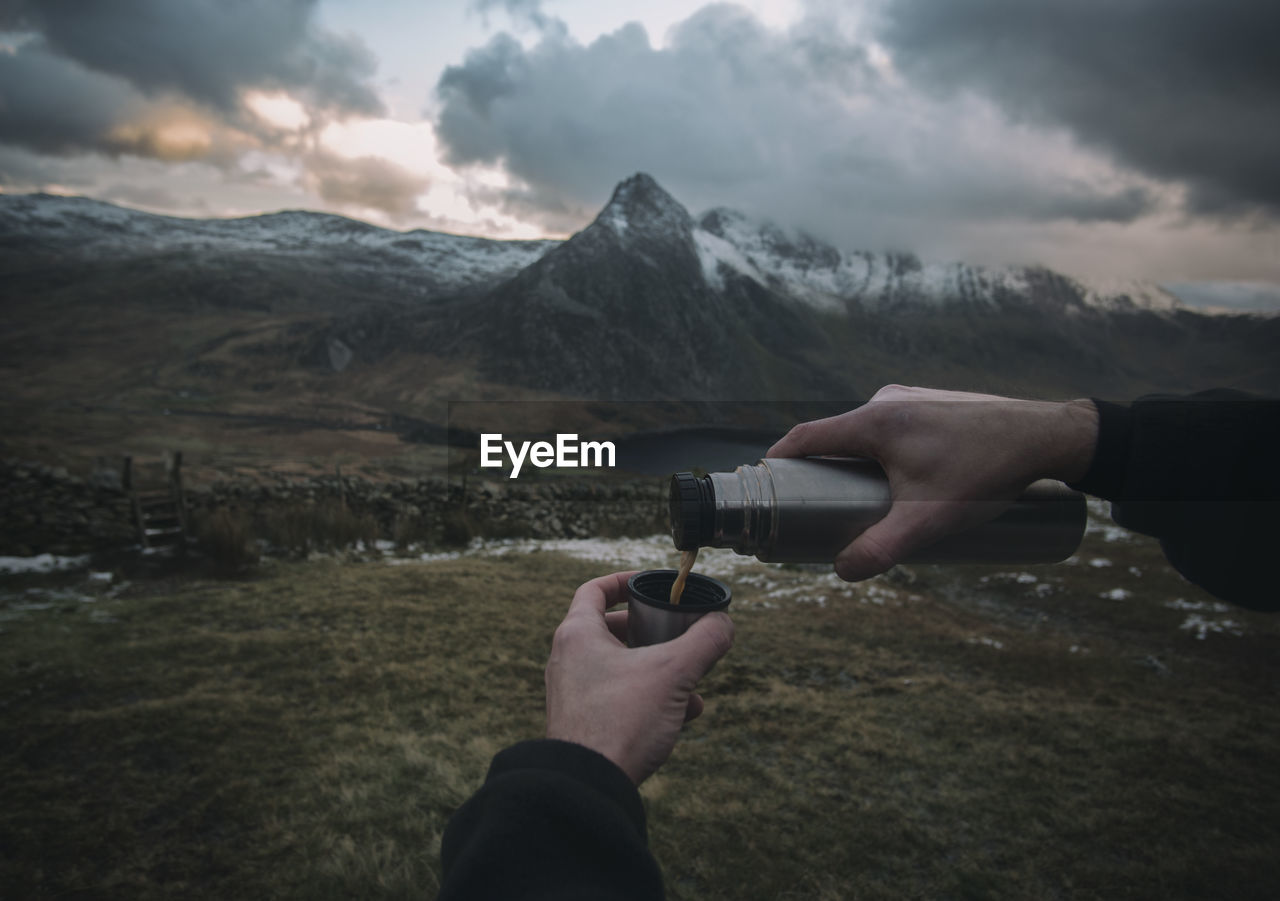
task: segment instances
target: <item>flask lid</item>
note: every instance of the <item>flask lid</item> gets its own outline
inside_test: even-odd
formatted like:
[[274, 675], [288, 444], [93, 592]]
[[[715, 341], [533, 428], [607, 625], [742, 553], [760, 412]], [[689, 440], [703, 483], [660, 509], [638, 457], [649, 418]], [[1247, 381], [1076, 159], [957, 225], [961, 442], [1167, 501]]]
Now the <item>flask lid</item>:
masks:
[[673, 475], [670, 484], [669, 507], [670, 522], [673, 541], [677, 550], [691, 550], [710, 544], [714, 536], [714, 494], [709, 475], [700, 477], [690, 472], [678, 472]]

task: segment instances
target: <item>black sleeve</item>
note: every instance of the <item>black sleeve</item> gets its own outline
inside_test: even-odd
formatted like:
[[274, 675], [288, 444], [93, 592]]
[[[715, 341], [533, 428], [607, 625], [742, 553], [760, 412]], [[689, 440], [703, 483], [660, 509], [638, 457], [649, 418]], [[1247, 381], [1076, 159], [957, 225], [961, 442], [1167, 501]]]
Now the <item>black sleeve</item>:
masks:
[[1280, 549], [1280, 402], [1222, 388], [1183, 397], [1151, 395], [1124, 406], [1095, 399], [1100, 418], [1098, 442], [1090, 469], [1075, 488], [1112, 501], [1112, 518], [1123, 527], [1158, 538], [1169, 561], [1184, 577], [1224, 600], [1253, 609], [1280, 610], [1280, 582], [1275, 578], [1273, 557]]
[[593, 750], [568, 742], [546, 740], [523, 742], [496, 755], [481, 789], [452, 816], [443, 836], [441, 852], [443, 874], [439, 901], [528, 899], [614, 901], [663, 898], [662, 874], [648, 849], [644, 809], [635, 786], [615, 764]]

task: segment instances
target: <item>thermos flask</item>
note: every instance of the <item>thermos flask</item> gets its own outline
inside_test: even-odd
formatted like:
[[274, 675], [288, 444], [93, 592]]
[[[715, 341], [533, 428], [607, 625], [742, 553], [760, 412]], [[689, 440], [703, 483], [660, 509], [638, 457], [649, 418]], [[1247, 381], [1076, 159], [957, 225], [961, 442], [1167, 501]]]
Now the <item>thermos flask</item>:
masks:
[[[814, 458], [767, 458], [756, 464], [739, 466], [735, 471], [698, 476], [686, 471], [673, 475], [670, 490], [670, 521], [675, 548], [722, 547], [769, 562], [830, 563], [850, 542], [889, 511], [892, 501], [888, 479], [875, 461]], [[1086, 518], [1085, 496], [1056, 481], [1041, 480], [1033, 484], [999, 516], [967, 531], [954, 533], [914, 553], [902, 562], [927, 563], [985, 562], [1002, 564], [1058, 562], [1073, 554], [1083, 537]]]

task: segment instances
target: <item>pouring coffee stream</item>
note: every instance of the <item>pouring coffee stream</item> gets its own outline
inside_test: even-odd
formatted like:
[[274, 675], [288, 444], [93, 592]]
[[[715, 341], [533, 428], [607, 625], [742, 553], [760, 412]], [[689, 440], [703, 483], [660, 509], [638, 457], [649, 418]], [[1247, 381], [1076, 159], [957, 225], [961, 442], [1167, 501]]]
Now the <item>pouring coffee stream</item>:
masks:
[[672, 605], [679, 605], [688, 577], [696, 561], [700, 549], [694, 548], [682, 551], [680, 564], [677, 576], [672, 585], [669, 600]]

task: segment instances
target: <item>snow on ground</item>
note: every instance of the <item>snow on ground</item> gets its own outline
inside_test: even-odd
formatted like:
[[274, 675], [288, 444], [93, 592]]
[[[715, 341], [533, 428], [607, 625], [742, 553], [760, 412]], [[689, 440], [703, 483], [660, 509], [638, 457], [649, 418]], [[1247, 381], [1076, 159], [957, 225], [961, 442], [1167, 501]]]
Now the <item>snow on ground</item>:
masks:
[[1170, 609], [1189, 612], [1179, 628], [1192, 633], [1197, 640], [1205, 640], [1209, 633], [1239, 637], [1243, 636], [1245, 632], [1243, 624], [1230, 618], [1213, 619], [1204, 615], [1228, 613], [1232, 608], [1225, 603], [1214, 601], [1188, 601], [1182, 598], [1176, 598], [1163, 604]]
[[[99, 574], [95, 573], [91, 577], [87, 585], [54, 587], [34, 587], [16, 592], [0, 591], [0, 623], [10, 622], [22, 619], [31, 614], [52, 610], [64, 610], [72, 605], [93, 604], [114, 598], [128, 586], [129, 582], [118, 582], [103, 592], [102, 587], [106, 580], [91, 578]], [[107, 610], [93, 610], [90, 615], [91, 620], [97, 623], [107, 623], [117, 621]]]
[[1105, 542], [1129, 541], [1133, 539], [1133, 533], [1114, 523], [1110, 515], [1110, 502], [1093, 497], [1089, 497], [1085, 500], [1087, 504], [1086, 535], [1099, 534]]
[[1222, 602], [1210, 601], [1187, 601], [1182, 598], [1177, 598], [1168, 602], [1164, 606], [1177, 610], [1188, 611], [1207, 611], [1217, 613], [1224, 613], [1230, 610], [1230, 606]]
[[991, 582], [1013, 582], [1019, 584], [1036, 584], [1040, 578], [1033, 574], [1025, 572], [1000, 572], [980, 577], [978, 580], [979, 584], [987, 584]]
[[1230, 635], [1240, 637], [1244, 635], [1243, 624], [1230, 619], [1212, 620], [1206, 619], [1197, 613], [1191, 613], [1178, 628], [1192, 632], [1197, 640], [1205, 640], [1209, 633]]
[[[694, 571], [726, 582], [735, 595], [735, 609], [755, 607], [771, 608], [780, 603], [806, 603], [822, 607], [836, 598], [877, 605], [901, 605], [904, 601], [901, 592], [885, 584], [885, 576], [857, 584], [844, 582], [829, 567], [783, 569], [779, 564], [770, 564], [723, 549], [702, 549]], [[464, 558], [554, 552], [600, 564], [601, 573], [620, 570], [675, 569], [679, 562], [679, 552], [674, 549], [669, 535], [660, 534], [641, 538], [528, 539], [473, 540], [465, 550], [385, 558], [389, 565], [420, 565]], [[921, 599], [918, 595], [908, 595], [906, 601]]]
[[58, 556], [45, 553], [29, 557], [0, 556], [0, 573], [44, 573], [74, 569], [86, 566], [90, 560], [89, 556]]

